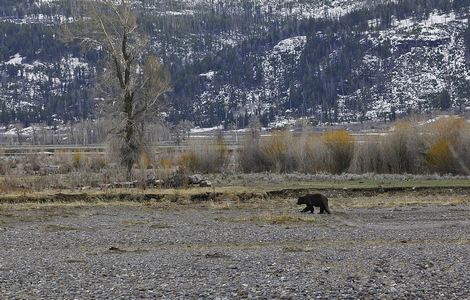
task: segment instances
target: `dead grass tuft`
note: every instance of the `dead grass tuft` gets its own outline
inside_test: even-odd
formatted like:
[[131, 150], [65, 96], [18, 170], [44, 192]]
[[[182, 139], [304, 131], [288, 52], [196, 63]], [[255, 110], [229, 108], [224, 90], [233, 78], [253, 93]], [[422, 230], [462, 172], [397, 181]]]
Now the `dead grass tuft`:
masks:
[[354, 138], [345, 130], [337, 130], [335, 131], [328, 132], [323, 136], [322, 140], [328, 150], [330, 161], [330, 167], [328, 171], [334, 174], [339, 174], [345, 172], [349, 168], [354, 154], [355, 142]]
[[206, 206], [210, 209], [215, 210], [228, 210], [233, 208], [237, 205], [233, 202], [229, 201], [216, 201], [218, 202], [213, 201], [209, 201]]
[[383, 195], [371, 197], [337, 198], [333, 200], [333, 208], [389, 208], [409, 206], [421, 206], [434, 205], [438, 206], [457, 205], [466, 205], [470, 204], [470, 195], [451, 195], [447, 196], [439, 195], [440, 196], [432, 195], [421, 196], [410, 194], [408, 195], [399, 195], [391, 197], [386, 195]]
[[172, 227], [167, 224], [161, 223], [153, 223], [149, 225], [149, 228], [152, 229], [165, 229], [170, 228]]
[[254, 215], [238, 217], [231, 219], [232, 221], [239, 222], [245, 222], [267, 224], [280, 225], [287, 224], [310, 223], [314, 223], [317, 221], [316, 217], [311, 215], [305, 216], [283, 213], [277, 213], [273, 214], [267, 213], [262, 214]]

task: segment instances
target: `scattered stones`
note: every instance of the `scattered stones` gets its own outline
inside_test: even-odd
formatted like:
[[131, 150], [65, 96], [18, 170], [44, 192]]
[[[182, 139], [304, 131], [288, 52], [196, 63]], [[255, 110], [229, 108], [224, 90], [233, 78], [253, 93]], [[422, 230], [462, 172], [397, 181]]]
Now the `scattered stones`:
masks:
[[155, 178], [149, 178], [148, 180], [147, 178], [145, 185], [146, 187], [153, 188], [163, 186], [164, 182], [165, 181]]
[[196, 174], [189, 176], [190, 185], [191, 184], [192, 184], [196, 185], [201, 183], [204, 179], [202, 175], [198, 174]]
[[112, 184], [100, 184], [99, 187], [101, 189], [109, 189], [113, 187]]
[[[255, 209], [230, 209], [148, 210], [141, 207], [118, 206], [75, 208], [67, 212], [55, 210], [19, 210], [12, 213], [2, 212], [0, 222], [9, 229], [0, 232], [0, 293], [2, 299], [113, 299], [118, 298], [143, 299], [380, 299], [468, 299], [470, 294], [469, 281], [469, 245], [466, 240], [470, 233], [470, 226], [441, 226], [451, 222], [468, 222], [468, 205], [461, 205], [456, 208], [424, 206], [418, 211], [408, 210], [404, 213], [396, 213], [394, 219], [383, 219], [384, 215], [390, 215], [390, 208], [365, 209], [351, 208], [347, 210], [337, 207], [338, 213], [315, 224], [294, 224], [287, 229], [282, 225], [271, 224], [261, 227], [245, 221], [229, 221], [248, 219], [259, 212]], [[46, 224], [59, 224], [76, 227], [78, 230], [39, 230]], [[287, 207], [278, 207], [268, 211], [273, 214], [284, 212]], [[137, 226], [122, 226], [125, 220], [134, 222]], [[343, 225], [354, 221], [356, 226]], [[444, 212], [447, 218], [439, 217]], [[156, 224], [156, 231], [151, 224]]]
[[212, 183], [210, 181], [206, 180], [202, 180], [199, 184], [200, 187], [211, 187], [212, 185]]
[[211, 187], [212, 185], [212, 183], [201, 175], [202, 174], [195, 174], [188, 177], [189, 179], [189, 183], [193, 185], [198, 185], [201, 187]]
[[117, 182], [113, 183], [113, 187], [116, 188], [135, 188], [137, 187], [139, 182], [136, 180], [132, 181], [124, 182]]

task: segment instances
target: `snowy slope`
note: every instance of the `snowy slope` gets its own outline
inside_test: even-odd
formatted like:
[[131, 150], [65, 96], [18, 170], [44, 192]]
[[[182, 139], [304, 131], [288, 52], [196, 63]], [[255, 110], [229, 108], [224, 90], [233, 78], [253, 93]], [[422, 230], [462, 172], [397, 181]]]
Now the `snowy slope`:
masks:
[[[372, 51], [364, 53], [359, 67], [351, 72], [373, 81], [372, 86], [364, 86], [349, 94], [338, 94], [337, 107], [338, 122], [348, 122], [362, 120], [383, 120], [413, 112], [420, 113], [438, 108], [433, 102], [433, 97], [446, 90], [450, 95], [451, 107], [458, 111], [470, 108], [470, 101], [468, 97], [463, 98], [458, 95], [458, 89], [470, 85], [470, 67], [466, 58], [466, 50], [462, 34], [468, 27], [466, 14], [444, 13], [435, 11], [426, 18], [421, 20], [412, 18], [402, 19], [392, 18], [392, 27], [379, 31], [375, 30], [376, 20], [369, 20], [370, 31], [363, 32], [362, 43], [376, 45], [390, 45], [391, 55], [385, 58], [376, 57]], [[302, 88], [291, 76], [299, 66], [301, 56], [306, 43], [306, 36], [295, 36], [283, 40], [259, 57], [259, 64], [262, 72], [260, 85], [248, 88], [228, 83], [222, 85], [208, 84], [203, 92], [196, 97], [195, 113], [205, 115], [208, 103], [224, 103], [224, 107], [238, 115], [258, 113], [266, 113], [273, 108], [277, 108], [275, 118], [290, 116], [292, 112], [289, 95], [292, 87]], [[309, 111], [308, 116], [321, 120], [321, 106], [316, 106]], [[335, 60], [337, 51], [335, 48], [324, 63], [325, 68]], [[210, 81], [217, 81], [217, 73], [211, 76]]]
[[[455, 106], [457, 100], [455, 94], [458, 87], [457, 82], [465, 81], [470, 79], [470, 68], [466, 62], [464, 42], [461, 34], [467, 27], [467, 20], [465, 16], [435, 12], [424, 20], [407, 19], [403, 20], [395, 20], [393, 28], [378, 33], [369, 34], [367, 38], [374, 43], [384, 43], [389, 42], [392, 46], [392, 56], [386, 59], [368, 56], [364, 57], [363, 68], [370, 69], [377, 72], [385, 68], [385, 85], [380, 87], [377, 84], [365, 90], [359, 90], [354, 94], [342, 97], [340, 102], [341, 114], [345, 120], [356, 120], [357, 112], [349, 110], [345, 107], [347, 102], [356, 102], [361, 101], [361, 97], [365, 92], [371, 100], [368, 104], [365, 115], [366, 119], [379, 119], [393, 110], [398, 114], [404, 114], [410, 111], [420, 112], [432, 109], [429, 99], [434, 95], [448, 89]], [[464, 106], [470, 106], [469, 99], [462, 99]]]
[[[293, 103], [293, 94], [303, 92], [304, 60], [312, 34], [305, 29], [310, 19], [336, 19], [365, 8], [373, 10], [379, 4], [390, 4], [407, 1], [386, 0], [162, 0], [146, 0], [145, 11], [151, 18], [152, 47], [174, 71], [175, 85], [178, 78], [188, 79], [181, 75], [199, 70], [192, 78], [190, 95], [178, 90], [169, 98], [181, 103], [183, 93], [185, 103], [180, 108], [176, 105], [172, 115], [188, 118], [194, 116], [197, 125], [217, 126], [228, 116], [239, 125], [251, 114], [261, 115], [268, 122], [289, 117], [307, 116], [320, 120], [324, 118], [325, 108], [320, 105], [323, 99], [311, 99], [311, 95], [306, 96], [305, 107], [300, 108], [298, 103]], [[364, 78], [367, 83], [352, 91], [336, 90], [337, 98], [331, 108], [336, 122], [350, 122], [369, 119], [380, 120], [412, 112], [421, 112], [436, 109], [436, 96], [444, 92], [449, 94], [452, 109], [459, 110], [470, 106], [469, 97], [462, 96], [462, 88], [470, 84], [470, 72], [463, 32], [468, 28], [467, 19], [468, 11], [444, 13], [436, 10], [426, 16], [400, 18], [392, 16], [391, 26], [382, 29], [379, 19], [369, 19], [367, 30], [353, 33], [362, 36], [361, 45], [386, 46], [390, 48], [390, 55], [379, 57], [374, 50], [364, 51], [351, 72], [357, 78]], [[45, 59], [25, 54], [19, 48], [0, 61], [0, 115], [8, 109], [7, 118], [21, 120], [23, 115], [36, 115], [40, 121], [51, 111], [62, 110], [55, 118], [60, 121], [74, 102], [93, 95], [83, 93], [92, 83], [91, 79], [97, 68], [82, 56], [67, 54]], [[45, 14], [64, 1], [57, 0], [33, 0], [33, 9], [20, 15], [0, 17], [0, 23], [21, 24], [43, 24], [49, 28], [68, 20], [67, 13]], [[342, 49], [332, 44], [332, 50], [318, 66], [317, 73], [326, 70], [337, 62]], [[238, 56], [235, 64], [244, 64], [242, 78], [233, 70], [235, 66], [223, 62], [231, 56]], [[241, 46], [251, 41], [255, 44], [250, 52], [239, 50]], [[316, 32], [316, 36], [335, 36], [334, 32]], [[208, 60], [206, 65], [192, 68], [195, 63]], [[77, 119], [81, 116], [66, 116], [70, 119]], [[291, 31], [282, 31], [288, 25]], [[182, 89], [190, 86], [183, 82]], [[157, 21], [165, 22], [161, 27]], [[236, 55], [229, 51], [234, 49]]]

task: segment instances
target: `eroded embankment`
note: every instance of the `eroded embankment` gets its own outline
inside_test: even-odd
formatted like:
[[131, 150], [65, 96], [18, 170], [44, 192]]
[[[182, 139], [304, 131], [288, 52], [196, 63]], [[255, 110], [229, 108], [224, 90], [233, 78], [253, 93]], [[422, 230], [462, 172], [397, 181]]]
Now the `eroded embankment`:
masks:
[[470, 187], [466, 186], [457, 187], [453, 187], [385, 187], [363, 188], [297, 188], [262, 191], [258, 192], [233, 192], [219, 191], [205, 192], [186, 190], [177, 190], [173, 193], [153, 191], [149, 192], [142, 191], [134, 192], [95, 191], [76, 193], [27, 194], [19, 195], [4, 195], [0, 196], [0, 203], [29, 203], [80, 202], [111, 201], [140, 202], [154, 201], [156, 202], [178, 198], [183, 198], [194, 202], [215, 201], [220, 201], [227, 199], [242, 201], [247, 201], [251, 199], [276, 199], [295, 198], [306, 193], [319, 192], [324, 193], [327, 197], [340, 198], [374, 197], [380, 195], [388, 195], [392, 196], [409, 195], [423, 196], [436, 195], [470, 195]]

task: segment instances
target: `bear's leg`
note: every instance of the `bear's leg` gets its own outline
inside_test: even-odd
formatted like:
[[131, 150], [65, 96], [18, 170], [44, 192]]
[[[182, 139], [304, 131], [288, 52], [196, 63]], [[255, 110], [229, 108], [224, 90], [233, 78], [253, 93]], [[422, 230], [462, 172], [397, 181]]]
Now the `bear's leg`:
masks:
[[301, 213], [306, 212], [310, 210], [308, 206], [306, 207], [300, 212], [303, 212]]
[[320, 206], [320, 214], [323, 214], [325, 210], [323, 206]]
[[314, 213], [314, 206], [312, 205], [308, 207], [310, 208], [309, 209], [312, 214]]

